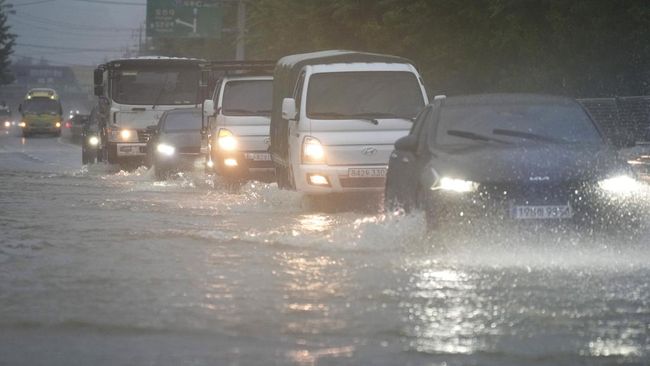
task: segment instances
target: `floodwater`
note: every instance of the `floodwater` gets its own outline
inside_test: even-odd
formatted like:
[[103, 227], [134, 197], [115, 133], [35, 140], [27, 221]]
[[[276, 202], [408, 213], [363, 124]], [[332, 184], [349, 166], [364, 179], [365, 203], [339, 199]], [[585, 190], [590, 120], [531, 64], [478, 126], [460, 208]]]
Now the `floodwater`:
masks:
[[512, 365], [642, 365], [650, 363], [650, 237], [646, 234], [633, 238], [549, 227], [512, 227], [490, 223], [426, 233], [422, 216], [384, 216], [372, 202], [347, 203], [341, 210], [320, 210], [294, 192], [279, 191], [273, 184], [251, 183], [235, 194], [213, 189], [211, 179], [199, 171], [180, 175], [167, 182], [156, 182], [146, 167], [125, 173], [102, 165], [81, 167], [80, 147], [52, 137], [20, 138], [16, 132], [0, 134], [0, 365]]

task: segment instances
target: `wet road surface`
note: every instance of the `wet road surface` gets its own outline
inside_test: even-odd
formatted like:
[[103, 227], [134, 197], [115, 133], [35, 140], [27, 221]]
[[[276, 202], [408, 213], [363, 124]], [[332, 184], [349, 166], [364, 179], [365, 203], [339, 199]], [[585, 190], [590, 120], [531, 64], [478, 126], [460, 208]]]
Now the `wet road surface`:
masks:
[[79, 147], [53, 137], [21, 138], [14, 132], [0, 135], [0, 365], [505, 365], [648, 364], [650, 359], [650, 242], [647, 234], [635, 239], [547, 227], [513, 227], [480, 223], [475, 226], [426, 233], [422, 216], [385, 217], [370, 204], [361, 210], [348, 209], [328, 213], [308, 205], [298, 193], [279, 191], [273, 184], [247, 184], [238, 195], [216, 190], [201, 172], [186, 173], [168, 182], [157, 182], [145, 167], [126, 173], [102, 165], [82, 167]]

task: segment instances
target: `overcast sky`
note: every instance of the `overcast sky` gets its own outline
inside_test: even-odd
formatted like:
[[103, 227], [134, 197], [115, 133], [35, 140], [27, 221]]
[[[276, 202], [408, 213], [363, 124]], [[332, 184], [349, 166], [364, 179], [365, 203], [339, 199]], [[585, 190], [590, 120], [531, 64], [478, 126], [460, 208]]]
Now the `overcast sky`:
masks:
[[125, 48], [136, 49], [138, 42], [138, 28], [144, 25], [146, 14], [146, 0], [5, 0], [5, 4], [14, 4], [15, 14], [8, 14], [11, 31], [17, 35], [17, 44], [14, 49], [14, 60], [27, 56], [37, 59], [46, 58], [52, 65], [95, 65], [105, 60], [123, 56]]

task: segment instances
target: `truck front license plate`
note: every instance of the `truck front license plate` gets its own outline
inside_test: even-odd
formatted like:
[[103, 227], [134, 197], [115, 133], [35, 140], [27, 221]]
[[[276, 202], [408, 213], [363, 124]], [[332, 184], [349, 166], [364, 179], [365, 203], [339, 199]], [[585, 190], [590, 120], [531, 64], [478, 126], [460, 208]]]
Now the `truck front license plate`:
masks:
[[517, 206], [513, 206], [513, 218], [523, 220], [530, 219], [567, 219], [572, 217], [573, 215], [570, 205], [553, 205], [535, 206], [531, 205]]
[[348, 176], [352, 178], [375, 177], [386, 177], [387, 168], [349, 168], [348, 171]]

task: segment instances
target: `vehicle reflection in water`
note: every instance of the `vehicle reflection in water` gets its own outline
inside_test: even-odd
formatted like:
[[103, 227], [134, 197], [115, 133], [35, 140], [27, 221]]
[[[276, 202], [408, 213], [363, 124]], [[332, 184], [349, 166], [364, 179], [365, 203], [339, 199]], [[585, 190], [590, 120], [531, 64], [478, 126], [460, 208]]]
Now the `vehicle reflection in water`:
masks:
[[[346, 265], [342, 259], [335, 259], [326, 255], [313, 257], [298, 253], [277, 253], [275, 258], [281, 267], [281, 273], [275, 273], [281, 279], [284, 288], [281, 330], [281, 334], [294, 336], [299, 338], [317, 335], [331, 335], [345, 332], [349, 325], [345, 316], [347, 309], [346, 302], [350, 294], [349, 284], [353, 282], [349, 275], [349, 271], [344, 269]], [[297, 363], [310, 365], [318, 363], [319, 357], [351, 357], [354, 350], [354, 345], [342, 345], [325, 349], [315, 350], [320, 345], [298, 340], [298, 344], [304, 343], [306, 348], [288, 352], [287, 357]]]
[[407, 335], [411, 340], [409, 346], [419, 352], [430, 353], [459, 354], [470, 354], [485, 349], [485, 345], [480, 336], [481, 334], [494, 333], [496, 324], [488, 321], [492, 315], [483, 307], [489, 304], [478, 293], [476, 280], [470, 275], [460, 270], [427, 268], [428, 266], [413, 274], [411, 281], [413, 286], [411, 296], [415, 301], [403, 305], [407, 314], [405, 321], [408, 326]]
[[298, 227], [295, 229], [300, 232], [307, 231], [305, 232], [321, 233], [331, 229], [333, 221], [331, 217], [321, 214], [311, 214], [307, 215], [303, 215], [298, 219], [299, 223]]

